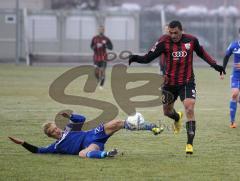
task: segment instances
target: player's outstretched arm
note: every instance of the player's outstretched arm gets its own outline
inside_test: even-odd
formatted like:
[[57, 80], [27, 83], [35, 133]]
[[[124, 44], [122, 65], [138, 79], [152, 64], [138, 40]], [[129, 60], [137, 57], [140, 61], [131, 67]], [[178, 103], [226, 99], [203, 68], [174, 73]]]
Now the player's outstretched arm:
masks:
[[37, 153], [38, 151], [38, 147], [37, 147], [26, 142], [20, 139], [13, 137], [9, 136], [8, 138], [13, 142], [17, 144], [22, 145], [24, 148], [33, 153]]
[[130, 55], [129, 57], [129, 61], [128, 62], [130, 66], [132, 62], [136, 62], [141, 64], [145, 64], [149, 63], [159, 56], [159, 55], [155, 53], [149, 52], [149, 53], [143, 56], [135, 55]]
[[198, 56], [208, 63], [211, 67], [212, 67], [217, 71], [221, 74], [219, 75], [226, 74], [225, 69], [223, 66], [217, 64], [215, 60], [209, 55], [199, 43], [198, 39], [196, 38], [194, 41], [194, 50]]
[[164, 44], [161, 42], [156, 42], [155, 44], [149, 52], [143, 56], [135, 55], [130, 55], [129, 58], [129, 62], [128, 60], [129, 65], [133, 62], [142, 63], [140, 64], [145, 64], [149, 63], [162, 54], [164, 50]]
[[[225, 71], [230, 57], [231, 56], [231, 52], [227, 52], [225, 56], [224, 55], [223, 63], [223, 67]], [[220, 76], [222, 80], [223, 78], [224, 80], [224, 76], [223, 75]]]
[[23, 140], [9, 136], [8, 138], [13, 142], [17, 144], [23, 145], [22, 144], [25, 142]]
[[223, 60], [223, 68], [226, 69], [230, 56], [229, 55], [225, 55], [224, 59]]

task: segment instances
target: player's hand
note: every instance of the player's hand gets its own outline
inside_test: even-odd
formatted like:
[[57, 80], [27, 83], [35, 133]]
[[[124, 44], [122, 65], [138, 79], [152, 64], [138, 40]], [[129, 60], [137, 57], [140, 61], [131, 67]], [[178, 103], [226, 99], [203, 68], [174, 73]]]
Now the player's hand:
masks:
[[138, 58], [138, 55], [130, 55], [129, 58], [129, 62], [128, 60], [129, 65], [133, 62], [137, 62]]
[[213, 68], [217, 71], [220, 72], [220, 75], [225, 74], [226, 74], [225, 69], [223, 68], [224, 67], [216, 64], [212, 66], [214, 67]]
[[60, 114], [62, 115], [62, 116], [66, 118], [70, 119], [71, 115], [67, 114], [69, 113], [64, 112]]
[[224, 75], [220, 75], [220, 79], [223, 80], [224, 79]]
[[24, 141], [17, 138], [11, 137], [9, 136], [8, 138], [13, 142], [17, 144], [18, 144], [22, 145], [24, 142]]

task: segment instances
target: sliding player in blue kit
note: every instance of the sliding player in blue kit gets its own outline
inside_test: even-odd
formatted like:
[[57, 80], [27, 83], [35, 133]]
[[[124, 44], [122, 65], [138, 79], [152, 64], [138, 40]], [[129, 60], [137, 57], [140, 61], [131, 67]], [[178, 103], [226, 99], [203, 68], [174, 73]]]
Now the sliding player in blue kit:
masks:
[[83, 115], [62, 113], [62, 116], [69, 119], [69, 124], [65, 127], [64, 131], [58, 127], [54, 122], [48, 122], [43, 125], [43, 129], [45, 134], [49, 137], [53, 138], [58, 140], [46, 147], [37, 147], [17, 138], [9, 137], [14, 143], [22, 145], [24, 148], [33, 153], [44, 154], [50, 153], [51, 154], [61, 154], [78, 155], [83, 158], [99, 158], [112, 157], [117, 154], [117, 148], [110, 151], [104, 151], [104, 146], [110, 136], [121, 129], [138, 130], [148, 130], [152, 131], [155, 135], [160, 134], [162, 130], [152, 123], [145, 122], [141, 125], [135, 126], [128, 122], [128, 119], [124, 120], [113, 120], [104, 124], [101, 124], [95, 128], [87, 131], [73, 131], [75, 125], [83, 124], [86, 119]]
[[[230, 104], [230, 128], [236, 128], [237, 126], [235, 122], [235, 118], [236, 114], [237, 106], [238, 99], [240, 86], [240, 40], [236, 40], [232, 42], [227, 49], [223, 62], [223, 66], [225, 70], [226, 67], [228, 62], [231, 55], [234, 54], [234, 60], [232, 72], [231, 77], [231, 86], [232, 92]], [[240, 27], [238, 31], [239, 35], [240, 35]]]

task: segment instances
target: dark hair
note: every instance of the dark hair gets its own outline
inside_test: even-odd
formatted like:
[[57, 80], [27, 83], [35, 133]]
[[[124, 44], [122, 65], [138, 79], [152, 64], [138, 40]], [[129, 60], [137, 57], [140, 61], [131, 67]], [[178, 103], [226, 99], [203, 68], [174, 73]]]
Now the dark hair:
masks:
[[174, 20], [169, 23], [169, 28], [174, 28], [178, 27], [180, 31], [181, 30], [182, 32], [182, 26], [181, 22], [177, 20]]

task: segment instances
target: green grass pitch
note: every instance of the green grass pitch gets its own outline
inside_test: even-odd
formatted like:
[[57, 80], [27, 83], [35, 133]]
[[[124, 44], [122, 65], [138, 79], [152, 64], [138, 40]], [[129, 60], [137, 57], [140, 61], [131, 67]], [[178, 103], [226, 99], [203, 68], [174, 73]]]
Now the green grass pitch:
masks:
[[[8, 140], [7, 136], [16, 136], [38, 146], [45, 146], [54, 141], [44, 135], [41, 128], [42, 123], [47, 119], [53, 119], [56, 113], [60, 110], [67, 108], [73, 109], [76, 112], [84, 114], [90, 119], [100, 114], [99, 110], [82, 106], [70, 105], [63, 105], [51, 99], [48, 94], [48, 90], [51, 83], [59, 76], [72, 67], [30, 67], [0, 64], [0, 180], [6, 181], [11, 180], [32, 180], [49, 180], [67, 181], [78, 180], [139, 180], [208, 180], [212, 181], [227, 180], [239, 180], [240, 176], [239, 167], [240, 169], [240, 128], [232, 129], [229, 128], [229, 102], [230, 96], [229, 79], [230, 69], [227, 70], [228, 74], [224, 80], [220, 80], [217, 72], [209, 68], [196, 68], [195, 71], [197, 87], [197, 98], [195, 110], [197, 125], [196, 136], [194, 142], [194, 154], [190, 157], [185, 157], [186, 132], [184, 128], [179, 135], [174, 135], [170, 129], [166, 129], [161, 135], [155, 136], [148, 132], [133, 132], [121, 130], [110, 138], [106, 146], [107, 149], [118, 148], [120, 152], [118, 156], [112, 159], [104, 159], [100, 160], [92, 159], [82, 159], [77, 156], [49, 155], [40, 155], [32, 154], [20, 146], [13, 143]], [[69, 94], [78, 95], [83, 95], [112, 103], [117, 106], [112, 94], [110, 86], [111, 72], [111, 68], [107, 68], [107, 79], [105, 88], [101, 92], [98, 88], [95, 93], [84, 93], [82, 89], [86, 77], [78, 78], [72, 82], [67, 90]], [[157, 107], [136, 109], [145, 116], [145, 119], [155, 122], [160, 119], [170, 128], [172, 121], [163, 116], [162, 107]], [[158, 68], [139, 68], [130, 67], [130, 72], [153, 72], [158, 73]], [[176, 108], [183, 111], [183, 107], [179, 99], [176, 104]], [[124, 119], [127, 115], [120, 109], [118, 117]], [[237, 113], [237, 121], [240, 125], [239, 110]]]

